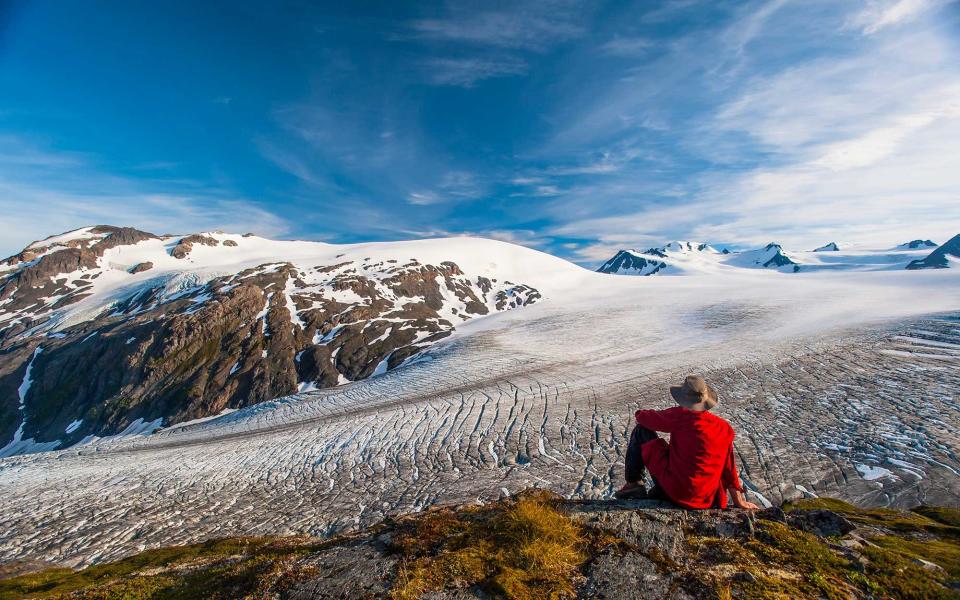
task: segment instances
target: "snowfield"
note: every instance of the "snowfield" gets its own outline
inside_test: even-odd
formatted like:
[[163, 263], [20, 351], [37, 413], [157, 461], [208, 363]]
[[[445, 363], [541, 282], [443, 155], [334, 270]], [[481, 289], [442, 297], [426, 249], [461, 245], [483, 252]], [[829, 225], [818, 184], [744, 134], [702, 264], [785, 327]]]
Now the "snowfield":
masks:
[[[468, 238], [328, 248], [331, 259], [397, 258], [457, 262], [465, 271], [532, 285], [543, 292], [543, 302], [470, 320], [400, 369], [330, 389], [310, 391], [147, 435], [99, 440], [68, 449], [0, 459], [0, 561], [36, 559], [77, 566], [110, 559], [150, 547], [190, 542], [216, 536], [306, 533], [324, 535], [374, 523], [386, 515], [418, 511], [435, 504], [487, 501], [534, 485], [574, 497], [605, 498], [622, 482], [623, 455], [636, 408], [670, 406], [666, 387], [692, 371], [705, 375], [721, 393], [717, 412], [735, 425], [741, 473], [757, 503], [772, 503], [803, 495], [832, 495], [871, 505], [960, 504], [960, 269], [917, 271], [878, 269], [790, 273], [766, 269], [720, 269], [684, 277], [624, 277], [590, 272], [550, 256], [509, 245]], [[260, 264], [269, 254], [293, 261], [326, 245], [234, 238], [237, 264]], [[225, 248], [197, 246], [191, 253], [198, 277], [214, 276], [204, 260]], [[154, 240], [108, 258], [118, 265], [137, 265]], [[107, 302], [119, 286], [110, 279], [97, 283], [97, 305]], [[143, 275], [153, 277], [167, 267], [161, 260]], [[817, 252], [824, 266], [835, 252]]]

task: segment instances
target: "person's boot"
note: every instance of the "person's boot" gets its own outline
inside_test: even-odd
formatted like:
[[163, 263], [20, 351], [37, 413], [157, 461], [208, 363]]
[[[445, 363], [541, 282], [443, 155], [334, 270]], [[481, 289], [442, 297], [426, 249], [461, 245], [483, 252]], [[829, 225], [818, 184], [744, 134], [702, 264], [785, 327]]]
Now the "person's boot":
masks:
[[633, 499], [647, 499], [647, 492], [646, 487], [642, 484], [628, 482], [621, 488], [615, 492], [614, 496], [618, 499], [622, 500]]

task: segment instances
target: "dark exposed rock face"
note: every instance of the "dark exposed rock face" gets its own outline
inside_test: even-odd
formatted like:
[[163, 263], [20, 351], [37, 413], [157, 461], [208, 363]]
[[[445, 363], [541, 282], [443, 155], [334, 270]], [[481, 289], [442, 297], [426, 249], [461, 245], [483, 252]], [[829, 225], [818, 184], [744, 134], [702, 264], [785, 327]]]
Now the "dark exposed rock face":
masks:
[[214, 238], [198, 234], [194, 234], [181, 239], [171, 251], [171, 255], [176, 258], [181, 259], [185, 258], [190, 252], [195, 244], [200, 244], [208, 246], [217, 246], [220, 242]]
[[839, 246], [834, 242], [830, 242], [830, 243], [815, 249], [814, 252], [837, 251], [839, 251]]
[[[665, 262], [651, 260], [621, 249], [617, 254], [598, 269], [598, 272], [605, 273], [616, 273], [633, 271], [640, 272], [647, 275], [653, 275], [668, 267]], [[651, 255], [664, 256], [657, 249], [651, 249], [646, 252]]]
[[936, 269], [945, 268], [949, 267], [949, 256], [960, 260], [960, 234], [958, 234], [932, 252], [923, 259], [915, 260], [908, 264], [906, 269], [910, 270], [927, 269], [931, 268]]
[[[159, 237], [138, 230], [103, 226], [90, 229], [87, 237], [62, 243], [52, 251], [32, 247], [6, 262], [17, 267], [0, 277], [0, 448], [7, 444], [23, 422], [22, 439], [43, 442], [60, 440], [60, 448], [88, 436], [118, 434], [136, 421], [151, 422], [162, 418], [165, 425], [216, 414], [227, 408], [240, 408], [307, 389], [330, 387], [396, 368], [431, 344], [449, 335], [457, 324], [476, 316], [523, 306], [541, 299], [538, 291], [528, 286], [468, 276], [452, 261], [429, 266], [416, 261], [362, 261], [316, 264], [271, 263], [205, 281], [194, 279], [191, 272], [171, 273], [168, 268], [114, 299], [112, 303], [70, 326], [61, 325], [65, 308], [90, 296], [97, 278], [113, 268], [102, 258], [107, 250]], [[219, 246], [219, 239], [194, 234], [177, 240], [169, 255], [184, 260], [196, 244]], [[123, 277], [157, 270], [150, 260], [122, 267]], [[28, 386], [24, 386], [28, 366], [38, 345], [44, 350], [33, 360]], [[26, 395], [21, 411], [19, 394], [22, 388]]]
[[898, 247], [908, 249], [917, 249], [937, 247], [937, 244], [930, 240], [925, 240], [917, 239], [903, 244]]
[[767, 261], [763, 263], [762, 267], [780, 267], [788, 265], [793, 265], [797, 266], [796, 263], [784, 254], [782, 248], [779, 244], [771, 243], [766, 246], [765, 250], [770, 251], [776, 251]]
[[132, 274], [135, 274], [146, 271], [153, 268], [153, 263], [148, 261], [139, 263], [132, 267], [129, 272]]

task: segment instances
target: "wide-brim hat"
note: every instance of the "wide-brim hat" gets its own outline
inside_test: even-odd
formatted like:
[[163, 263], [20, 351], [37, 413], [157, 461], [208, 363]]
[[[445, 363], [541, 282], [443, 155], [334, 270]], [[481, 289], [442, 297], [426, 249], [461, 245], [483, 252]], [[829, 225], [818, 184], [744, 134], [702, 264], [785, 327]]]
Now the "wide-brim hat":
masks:
[[701, 411], [708, 411], [715, 407], [718, 402], [718, 397], [716, 391], [710, 386], [706, 382], [703, 377], [692, 375], [688, 375], [681, 386], [670, 386], [670, 393], [673, 398], [679, 405], [692, 410]]

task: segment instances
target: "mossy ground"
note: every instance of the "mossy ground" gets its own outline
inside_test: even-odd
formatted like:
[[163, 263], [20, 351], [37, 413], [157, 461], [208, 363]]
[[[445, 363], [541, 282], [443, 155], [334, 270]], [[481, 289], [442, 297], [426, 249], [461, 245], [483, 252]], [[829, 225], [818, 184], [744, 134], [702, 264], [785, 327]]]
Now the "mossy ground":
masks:
[[559, 498], [544, 492], [530, 492], [509, 503], [456, 511], [452, 510], [437, 511], [402, 528], [394, 541], [394, 547], [402, 557], [402, 563], [392, 595], [395, 600], [413, 600], [432, 590], [476, 587], [495, 597], [523, 600], [572, 598], [580, 575], [579, 570], [587, 559], [613, 540], [571, 521], [558, 507]]
[[[960, 528], [957, 524], [960, 513], [957, 509], [924, 507], [908, 511], [888, 509], [861, 509], [839, 500], [820, 498], [789, 503], [784, 506], [786, 513], [824, 508], [839, 513], [862, 529], [863, 541], [854, 548], [845, 549], [838, 539], [820, 538], [779, 522], [759, 519], [755, 537], [745, 540], [692, 536], [688, 540], [695, 559], [691, 562], [707, 566], [688, 575], [702, 590], [712, 587], [717, 598], [819, 598], [838, 599], [874, 597], [916, 599], [939, 598], [960, 598], [960, 591], [955, 587], [960, 580]], [[923, 560], [940, 567], [924, 566]]]
[[297, 558], [322, 547], [323, 543], [311, 538], [233, 538], [192, 545], [151, 550], [114, 562], [93, 566], [82, 570], [52, 569], [0, 581], [0, 600], [27, 598], [60, 598], [69, 594], [69, 598], [135, 600], [151, 598], [181, 599], [262, 597], [269, 591], [278, 591], [302, 577], [309, 577], [312, 573], [293, 567]]

